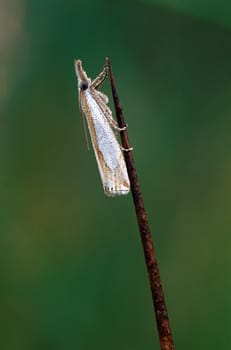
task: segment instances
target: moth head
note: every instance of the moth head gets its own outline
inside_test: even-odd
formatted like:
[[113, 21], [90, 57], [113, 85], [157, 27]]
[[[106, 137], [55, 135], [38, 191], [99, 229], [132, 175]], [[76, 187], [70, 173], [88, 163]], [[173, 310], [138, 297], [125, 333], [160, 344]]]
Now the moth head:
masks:
[[86, 73], [83, 69], [81, 60], [76, 60], [74, 63], [76, 74], [76, 75], [78, 79], [78, 86], [81, 91], [82, 91], [86, 90], [89, 86], [91, 82], [91, 79], [88, 78]]

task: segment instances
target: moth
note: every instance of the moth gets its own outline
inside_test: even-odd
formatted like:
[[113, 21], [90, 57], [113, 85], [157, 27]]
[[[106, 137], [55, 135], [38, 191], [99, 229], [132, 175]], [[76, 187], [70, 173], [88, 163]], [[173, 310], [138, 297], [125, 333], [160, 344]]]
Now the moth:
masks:
[[89, 132], [98, 167], [103, 186], [104, 191], [107, 196], [111, 196], [124, 195], [128, 193], [130, 189], [130, 184], [126, 166], [121, 147], [114, 132], [124, 130], [119, 127], [117, 123], [113, 118], [112, 113], [108, 105], [109, 98], [98, 89], [107, 76], [107, 68], [105, 65], [102, 72], [92, 81], [83, 69], [81, 60], [77, 59], [74, 64], [78, 83], [79, 104], [81, 114], [83, 114], [86, 119]]

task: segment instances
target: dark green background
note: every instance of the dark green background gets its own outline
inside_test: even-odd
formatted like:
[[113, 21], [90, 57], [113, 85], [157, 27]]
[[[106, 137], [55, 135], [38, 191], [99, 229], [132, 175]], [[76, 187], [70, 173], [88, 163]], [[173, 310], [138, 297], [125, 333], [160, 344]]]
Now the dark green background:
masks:
[[[231, 114], [231, 18], [229, 1], [77, 1], [0, 0], [0, 114], [0, 207], [0, 349], [5, 350], [123, 349], [146, 350], [159, 348], [147, 278], [131, 196], [111, 199], [104, 196], [93, 152], [86, 151], [77, 102], [77, 90], [73, 62], [75, 58], [81, 58], [88, 75], [93, 78], [101, 71], [106, 55], [111, 58], [131, 141], [158, 257], [175, 343], [177, 349], [231, 349], [231, 307], [230, 210], [231, 144], [230, 140]], [[107, 82], [102, 90], [110, 95], [109, 86]]]

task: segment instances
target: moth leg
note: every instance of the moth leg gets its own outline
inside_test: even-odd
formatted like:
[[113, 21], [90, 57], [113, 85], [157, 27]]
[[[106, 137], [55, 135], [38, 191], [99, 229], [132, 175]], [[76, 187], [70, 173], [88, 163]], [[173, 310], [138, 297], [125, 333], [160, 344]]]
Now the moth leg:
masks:
[[112, 117], [112, 113], [110, 109], [106, 111], [105, 112], [105, 116], [107, 119], [109, 123], [115, 130], [122, 131], [126, 130], [127, 126], [126, 126], [122, 128], [119, 127], [117, 121]]
[[107, 77], [108, 71], [107, 72], [107, 68], [108, 67], [104, 66], [103, 71], [92, 81], [91, 86], [96, 89], [98, 89], [100, 85], [104, 82]]
[[107, 95], [100, 91], [97, 91], [97, 94], [102, 100], [105, 104], [108, 104], [109, 100], [107, 96]]
[[125, 148], [121, 146], [121, 150], [125, 152], [128, 152], [133, 150], [133, 147]]

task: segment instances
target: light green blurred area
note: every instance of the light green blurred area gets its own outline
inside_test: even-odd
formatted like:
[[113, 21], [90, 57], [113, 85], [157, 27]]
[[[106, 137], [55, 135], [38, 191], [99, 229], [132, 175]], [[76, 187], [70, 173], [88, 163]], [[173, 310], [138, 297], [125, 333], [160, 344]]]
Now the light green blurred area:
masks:
[[159, 4], [162, 6], [166, 6], [167, 8], [176, 10], [182, 13], [188, 14], [189, 16], [198, 17], [198, 18], [210, 21], [215, 22], [220, 25], [227, 26], [231, 26], [231, 18], [230, 14], [231, 10], [231, 5], [230, 1], [226, 0], [144, 0], [150, 4]]
[[[1, 209], [0, 234], [0, 348], [4, 350], [55, 349], [121, 349], [146, 350], [159, 348], [146, 272], [131, 196], [111, 199], [104, 196], [93, 152], [86, 151], [78, 107], [76, 81], [73, 64], [75, 58], [81, 58], [88, 75], [93, 78], [101, 71], [106, 56], [110, 56], [125, 115], [138, 172], [157, 252], [176, 349], [231, 349], [231, 317], [230, 208], [231, 144], [230, 140], [231, 114], [231, 30], [224, 24], [231, 20], [230, 13], [224, 12], [224, 23], [214, 20], [209, 14], [209, 3], [204, 1], [197, 2], [197, 12], [193, 11], [189, 2], [185, 12], [186, 3], [174, 2], [167, 8], [165, 2], [154, 3], [126, 1], [14, 1], [1, 0], [0, 5], [0, 163]], [[221, 14], [221, 2], [213, 2], [213, 7]], [[110, 95], [109, 86], [107, 82], [102, 90]], [[222, 1], [229, 8], [229, 2]]]

